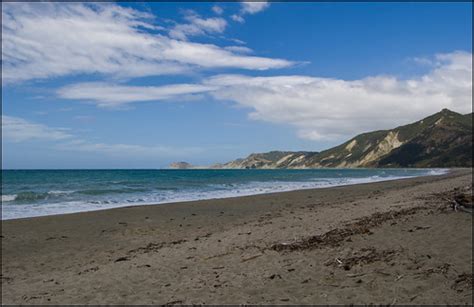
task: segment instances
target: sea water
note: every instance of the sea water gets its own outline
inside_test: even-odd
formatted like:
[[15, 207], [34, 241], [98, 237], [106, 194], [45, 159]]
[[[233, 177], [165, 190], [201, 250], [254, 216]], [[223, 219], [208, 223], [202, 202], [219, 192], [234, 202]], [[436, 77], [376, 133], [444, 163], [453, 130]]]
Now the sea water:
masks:
[[10, 219], [88, 211], [135, 205], [143, 205], [240, 196], [303, 189], [318, 188], [365, 183], [428, 175], [436, 175], [446, 173], [445, 169], [322, 169], [300, 170], [262, 170], [255, 169], [251, 170], [2, 170], [2, 219]]

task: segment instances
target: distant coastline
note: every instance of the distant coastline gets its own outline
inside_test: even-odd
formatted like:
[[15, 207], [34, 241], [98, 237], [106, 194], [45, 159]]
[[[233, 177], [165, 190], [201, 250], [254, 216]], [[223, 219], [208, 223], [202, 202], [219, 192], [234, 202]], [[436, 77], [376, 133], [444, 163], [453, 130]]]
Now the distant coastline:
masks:
[[172, 163], [169, 167], [175, 169], [302, 169], [327, 168], [395, 168], [399, 167], [412, 168], [472, 167], [472, 113], [463, 115], [446, 109], [414, 123], [389, 130], [377, 131], [361, 134], [338, 146], [319, 152], [302, 151], [298, 152], [282, 151], [273, 151], [265, 153], [254, 153], [245, 158], [240, 158], [226, 163], [207, 166], [195, 166], [185, 161]]

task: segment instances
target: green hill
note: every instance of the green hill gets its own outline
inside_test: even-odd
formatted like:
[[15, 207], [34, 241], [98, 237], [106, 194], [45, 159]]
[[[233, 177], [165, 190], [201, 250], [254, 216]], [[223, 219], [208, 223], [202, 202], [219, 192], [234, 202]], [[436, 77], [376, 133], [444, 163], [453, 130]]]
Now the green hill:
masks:
[[212, 166], [216, 168], [310, 168], [333, 167], [346, 168], [363, 167], [472, 167], [472, 113], [464, 115], [445, 109], [441, 111], [414, 123], [402, 126], [389, 130], [382, 130], [361, 134], [340, 145], [321, 152], [290, 152], [274, 151], [266, 153], [252, 154], [246, 158], [232, 161], [228, 163]]

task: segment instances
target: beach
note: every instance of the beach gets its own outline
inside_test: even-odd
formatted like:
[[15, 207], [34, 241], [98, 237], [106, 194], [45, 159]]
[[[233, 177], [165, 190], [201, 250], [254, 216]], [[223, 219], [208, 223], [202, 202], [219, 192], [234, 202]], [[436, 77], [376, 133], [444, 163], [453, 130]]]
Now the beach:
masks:
[[131, 207], [2, 221], [2, 304], [283, 304], [472, 304], [472, 214], [451, 208], [451, 200], [460, 193], [472, 195], [472, 169], [452, 169], [448, 174], [318, 189], [313, 189], [220, 199]]

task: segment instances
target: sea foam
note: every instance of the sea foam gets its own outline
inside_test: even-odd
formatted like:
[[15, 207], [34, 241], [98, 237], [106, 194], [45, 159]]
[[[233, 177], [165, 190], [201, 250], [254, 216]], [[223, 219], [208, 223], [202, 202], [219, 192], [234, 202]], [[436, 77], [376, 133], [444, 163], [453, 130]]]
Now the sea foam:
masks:
[[13, 201], [15, 200], [17, 196], [16, 194], [11, 194], [13, 195], [2, 195], [1, 200], [2, 202], [6, 202]]

